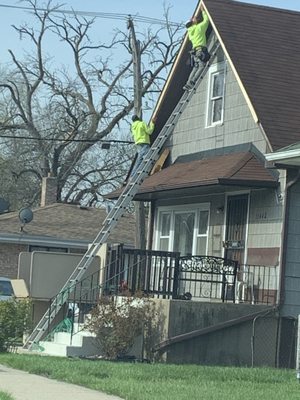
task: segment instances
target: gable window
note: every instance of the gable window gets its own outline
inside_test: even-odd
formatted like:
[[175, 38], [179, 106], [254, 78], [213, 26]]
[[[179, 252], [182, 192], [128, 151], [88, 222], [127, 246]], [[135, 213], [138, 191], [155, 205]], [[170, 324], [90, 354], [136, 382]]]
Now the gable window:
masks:
[[171, 208], [162, 207], [158, 209], [156, 236], [155, 246], [158, 250], [179, 252], [183, 255], [207, 255], [207, 246], [209, 219], [209, 203], [202, 203], [204, 204], [193, 205], [192, 207], [178, 206]]
[[214, 64], [210, 69], [209, 76], [208, 102], [207, 107], [207, 126], [213, 126], [217, 124], [221, 124], [223, 122], [224, 106], [224, 99], [225, 77], [225, 63]]

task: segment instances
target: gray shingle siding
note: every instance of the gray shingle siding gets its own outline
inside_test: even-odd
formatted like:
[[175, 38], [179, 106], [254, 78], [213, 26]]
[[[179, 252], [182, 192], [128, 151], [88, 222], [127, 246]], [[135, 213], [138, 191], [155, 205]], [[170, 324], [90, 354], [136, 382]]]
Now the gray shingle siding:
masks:
[[284, 288], [284, 305], [282, 311], [283, 315], [288, 316], [297, 316], [300, 312], [300, 261], [299, 257], [300, 251], [300, 184], [299, 182], [293, 186], [292, 185], [290, 196], [290, 204], [288, 220], [288, 229], [286, 253], [286, 262]]
[[260, 129], [254, 121], [244, 97], [232, 71], [228, 63], [226, 67], [224, 121], [222, 125], [206, 128], [206, 119], [207, 95], [209, 81], [209, 74], [206, 75], [189, 104], [183, 113], [177, 125], [169, 142], [169, 144], [172, 149], [172, 161], [174, 161], [179, 155], [193, 153], [200, 151], [251, 142], [263, 153], [266, 151], [266, 142]]

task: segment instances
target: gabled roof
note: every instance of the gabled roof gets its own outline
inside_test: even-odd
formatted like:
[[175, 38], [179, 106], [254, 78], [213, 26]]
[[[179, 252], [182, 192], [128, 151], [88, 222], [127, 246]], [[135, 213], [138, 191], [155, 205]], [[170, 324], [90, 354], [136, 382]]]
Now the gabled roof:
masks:
[[[34, 244], [43, 243], [47, 246], [47, 242], [58, 244], [63, 241], [66, 245], [74, 243], [74, 247], [79, 247], [80, 243], [84, 244], [92, 242], [101, 228], [103, 222], [107, 214], [105, 209], [88, 207], [82, 208], [76, 205], [57, 203], [33, 210], [33, 221], [24, 226], [24, 231], [20, 232], [20, 222], [17, 213], [0, 214], [0, 241], [13, 242], [17, 239], [21, 242]], [[117, 230], [113, 230], [109, 239], [110, 243], [116, 242], [128, 244], [133, 244], [134, 240], [135, 224], [133, 215], [125, 215], [120, 221]]]
[[[254, 118], [261, 124], [270, 145], [273, 150], [292, 144], [300, 140], [300, 12], [291, 11], [244, 3], [231, 0], [204, 0], [204, 4], [209, 15], [212, 26], [219, 39], [242, 90]], [[159, 117], [158, 122], [158, 129], [163, 125], [171, 110], [178, 101], [182, 93], [182, 82], [187, 79], [190, 69], [186, 62], [188, 58], [188, 44], [185, 40], [166, 86], [158, 103], [156, 113]], [[199, 13], [199, 4], [196, 12]]]

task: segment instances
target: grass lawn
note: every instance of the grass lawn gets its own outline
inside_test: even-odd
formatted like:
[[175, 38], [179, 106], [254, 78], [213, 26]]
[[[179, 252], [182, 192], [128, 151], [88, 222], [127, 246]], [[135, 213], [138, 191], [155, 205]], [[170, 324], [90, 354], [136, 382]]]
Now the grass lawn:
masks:
[[94, 361], [19, 354], [0, 354], [0, 363], [12, 367], [59, 380], [77, 384], [108, 393], [117, 395], [126, 400], [227, 400], [251, 400], [255, 399], [276, 400], [300, 400], [300, 385], [297, 381], [295, 371], [291, 370], [281, 370], [265, 368], [260, 369], [219, 367], [209, 367], [194, 365], [177, 365], [155, 364], [128, 363], [101, 361]]
[[12, 397], [8, 394], [4, 392], [0, 391], [0, 400], [14, 400], [13, 397]]

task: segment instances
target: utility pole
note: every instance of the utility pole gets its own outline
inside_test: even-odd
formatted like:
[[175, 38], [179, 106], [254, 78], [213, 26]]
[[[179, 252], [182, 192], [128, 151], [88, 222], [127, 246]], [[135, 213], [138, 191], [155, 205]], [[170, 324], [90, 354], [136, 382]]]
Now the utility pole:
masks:
[[[142, 119], [142, 94], [141, 63], [140, 42], [136, 38], [134, 26], [131, 16], [129, 16], [127, 26], [130, 31], [130, 46], [132, 54], [134, 76], [133, 74], [134, 97], [134, 113]], [[136, 221], [135, 234], [135, 247], [141, 249], [146, 249], [145, 220], [145, 207], [143, 202], [134, 202], [135, 206], [135, 217]]]

